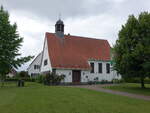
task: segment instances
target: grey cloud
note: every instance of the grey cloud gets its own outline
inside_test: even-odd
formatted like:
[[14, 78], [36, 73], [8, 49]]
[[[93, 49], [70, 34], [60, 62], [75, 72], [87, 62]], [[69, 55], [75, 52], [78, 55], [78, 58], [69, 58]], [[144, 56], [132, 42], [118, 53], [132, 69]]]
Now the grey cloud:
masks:
[[141, 11], [148, 11], [150, 10], [149, 3], [150, 5], [150, 0], [107, 0], [2, 0], [2, 3], [0, 3], [4, 5], [5, 8], [5, 5], [7, 9], [11, 11], [25, 11], [36, 15], [41, 18], [46, 18], [52, 21], [57, 20], [58, 18], [59, 13], [61, 13], [63, 19], [72, 18], [88, 18], [89, 16], [106, 14], [106, 13], [111, 15], [114, 16], [120, 17], [123, 16], [127, 16], [130, 14], [138, 13]]
[[35, 14], [39, 16], [44, 17], [51, 19], [55, 19], [55, 21], [58, 17], [58, 14], [61, 13], [63, 18], [74, 17], [76, 17], [81, 16], [79, 17], [85, 16], [89, 16], [98, 14], [102, 13], [106, 13], [107, 11], [111, 10], [112, 6], [111, 2], [110, 2], [106, 0], [105, 1], [103, 0], [1, 0], [4, 2], [1, 2], [9, 8], [7, 9], [14, 10], [24, 10]]
[[[22, 49], [23, 56], [30, 55], [35, 55], [39, 53], [42, 49], [44, 36], [43, 32], [50, 31], [54, 31], [54, 27], [53, 22], [55, 25], [55, 22], [58, 18], [59, 13], [63, 14], [62, 15], [62, 19], [66, 20], [65, 26], [72, 34], [85, 36], [89, 36], [93, 37], [94, 36], [99, 37], [104, 35], [104, 39], [105, 37], [109, 37], [107, 38], [110, 43], [110, 44], [114, 43], [117, 38], [117, 35], [121, 25], [125, 23], [129, 14], [133, 14], [137, 15], [142, 11], [150, 11], [150, 0], [0, 0], [0, 5], [2, 4], [6, 10], [8, 10], [12, 16], [16, 15], [15, 16], [13, 20], [17, 22], [18, 28], [22, 28], [18, 30], [23, 32], [20, 33], [23, 33], [24, 41]], [[31, 20], [30, 22], [29, 28], [30, 27], [34, 29], [38, 29], [38, 25], [40, 28], [41, 23], [44, 25], [45, 24], [49, 27], [44, 29], [46, 31], [44, 31], [40, 29], [42, 31], [36, 30], [40, 33], [37, 33], [30, 29], [26, 31], [27, 26], [20, 24], [25, 23], [29, 24], [29, 20], [23, 19], [23, 17], [31, 18], [31, 19], [36, 21], [36, 23], [40, 23], [35, 26], [37, 27], [32, 27], [36, 25], [32, 22]], [[29, 46], [31, 42], [35, 43], [30, 45], [34, 46], [32, 48], [32, 50]], [[93, 17], [91, 21], [87, 19], [90, 18]], [[104, 18], [98, 18], [99, 16], [101, 17], [102, 16]], [[71, 20], [68, 22], [67, 24], [67, 20]], [[82, 24], [81, 26], [81, 22], [82, 20]], [[26, 67], [26, 65], [22, 66]], [[40, 47], [38, 46], [41, 45]]]

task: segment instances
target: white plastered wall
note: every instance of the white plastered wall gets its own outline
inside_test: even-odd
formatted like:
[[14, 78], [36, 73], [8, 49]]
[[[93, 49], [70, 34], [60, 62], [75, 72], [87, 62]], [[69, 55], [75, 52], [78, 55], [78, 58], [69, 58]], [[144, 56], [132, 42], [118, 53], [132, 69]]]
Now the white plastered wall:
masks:
[[[110, 73], [106, 73], [106, 63], [110, 63], [111, 62], [98, 61], [89, 61], [89, 65], [90, 63], [90, 62], [94, 63], [94, 73], [91, 73], [90, 70], [81, 70], [81, 82], [95, 81], [93, 80], [96, 78], [98, 78], [98, 81], [106, 80], [108, 81], [112, 81], [114, 79], [121, 79], [121, 76], [118, 76], [116, 72], [117, 71], [114, 71], [110, 70]], [[61, 82], [72, 82], [72, 70], [70, 69], [56, 69], [56, 73], [60, 75], [63, 75], [61, 74], [65, 75], [65, 77], [64, 81]], [[98, 63], [102, 63], [102, 73], [98, 73]]]
[[72, 82], [72, 70], [66, 69], [56, 69], [56, 74], [61, 75], [65, 75], [65, 77], [63, 81], [61, 82], [70, 82], [68, 83]]
[[[116, 72], [117, 71], [112, 71], [112, 69], [110, 69], [110, 73], [107, 73], [106, 70], [106, 64], [111, 62], [101, 61], [90, 61], [88, 62], [90, 66], [90, 63], [94, 63], [94, 73], [92, 73], [89, 71], [82, 71], [81, 75], [82, 77], [81, 76], [82, 80], [80, 81], [85, 82], [90, 81], [94, 81], [95, 78], [98, 78], [98, 81], [107, 80], [108, 81], [112, 81], [114, 79], [121, 79], [121, 76], [118, 76]], [[98, 63], [102, 63], [102, 73], [99, 73], [98, 70]], [[111, 65], [110, 68], [112, 68]]]
[[34, 65], [39, 65], [40, 67], [41, 63], [42, 53], [40, 53], [33, 61], [30, 65], [27, 70], [29, 75], [34, 74], [39, 74], [40, 73], [40, 69], [34, 69]]
[[[43, 53], [41, 65], [41, 73], [48, 72], [48, 71], [52, 72], [52, 68], [49, 56], [48, 48], [47, 39], [46, 37], [44, 43]], [[47, 58], [47, 65], [44, 66], [44, 60], [46, 60]]]

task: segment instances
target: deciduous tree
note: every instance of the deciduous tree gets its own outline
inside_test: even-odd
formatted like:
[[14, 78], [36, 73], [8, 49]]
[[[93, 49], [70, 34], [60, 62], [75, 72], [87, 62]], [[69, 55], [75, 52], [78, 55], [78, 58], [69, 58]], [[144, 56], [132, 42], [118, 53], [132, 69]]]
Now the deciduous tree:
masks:
[[120, 31], [118, 36], [119, 38], [116, 42], [115, 46], [114, 47], [114, 62], [115, 60], [114, 68], [124, 77], [139, 77], [141, 81], [141, 87], [144, 88], [144, 81], [145, 77], [150, 77], [150, 13], [146, 12], [142, 12], [138, 17], [133, 16], [135, 15], [130, 15], [128, 19], [126, 24], [122, 26], [122, 28]]

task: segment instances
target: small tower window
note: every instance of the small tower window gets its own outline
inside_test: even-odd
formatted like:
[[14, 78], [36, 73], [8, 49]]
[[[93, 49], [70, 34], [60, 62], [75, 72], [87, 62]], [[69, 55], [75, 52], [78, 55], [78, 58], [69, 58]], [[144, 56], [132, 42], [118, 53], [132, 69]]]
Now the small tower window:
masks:
[[57, 31], [61, 31], [61, 25], [59, 23], [57, 26]]
[[61, 28], [62, 32], [64, 32], [64, 26], [63, 24]]

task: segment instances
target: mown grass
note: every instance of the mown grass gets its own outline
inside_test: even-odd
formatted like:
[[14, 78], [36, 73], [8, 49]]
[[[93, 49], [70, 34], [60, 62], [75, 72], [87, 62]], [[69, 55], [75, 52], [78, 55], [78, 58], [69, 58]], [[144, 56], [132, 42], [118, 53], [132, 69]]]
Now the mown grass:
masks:
[[10, 84], [6, 84], [4, 88], [0, 88], [0, 113], [149, 113], [150, 109], [150, 101], [139, 100], [121, 96], [110, 94], [94, 91], [86, 89], [58, 86], [45, 86], [40, 84], [34, 83], [26, 83], [26, 87], [21, 88], [15, 87], [17, 86], [14, 83]]
[[138, 94], [146, 95], [150, 96], [150, 84], [145, 84], [146, 88], [142, 89], [140, 83], [139, 84], [137, 83], [121, 83], [123, 84], [119, 84], [114, 86], [105, 86], [104, 88], [110, 89], [113, 90], [122, 91], [131, 93]]

